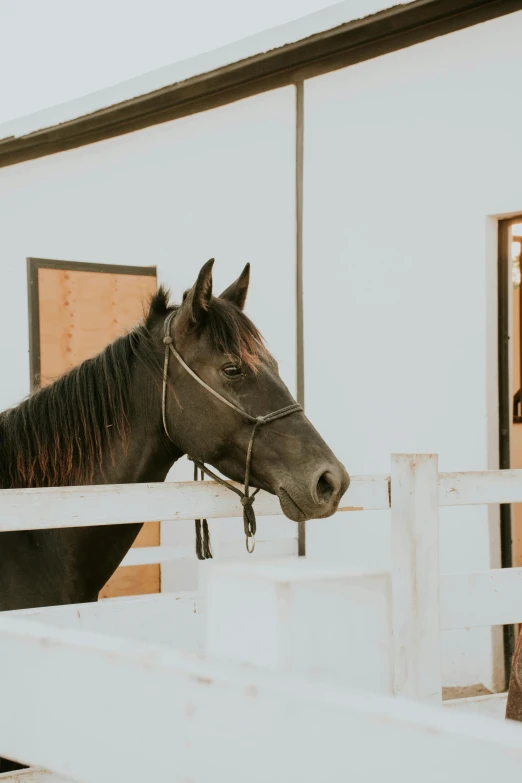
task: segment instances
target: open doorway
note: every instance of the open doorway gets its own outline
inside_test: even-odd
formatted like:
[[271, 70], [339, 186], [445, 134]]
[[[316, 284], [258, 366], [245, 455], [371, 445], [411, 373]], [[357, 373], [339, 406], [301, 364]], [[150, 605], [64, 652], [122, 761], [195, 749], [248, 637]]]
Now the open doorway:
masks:
[[[511, 302], [510, 379], [512, 406], [510, 449], [510, 467], [514, 469], [522, 469], [522, 297], [521, 274], [522, 239], [522, 221], [510, 224], [511, 296]], [[512, 509], [512, 567], [522, 567], [522, 504], [513, 504]]]
[[[522, 291], [521, 280], [522, 258], [522, 214], [513, 218], [500, 220], [498, 226], [498, 368], [499, 390], [499, 469], [522, 469]], [[500, 505], [501, 563], [503, 568], [522, 567], [522, 504]], [[504, 626], [504, 654], [506, 683], [509, 679], [516, 637], [522, 626]]]

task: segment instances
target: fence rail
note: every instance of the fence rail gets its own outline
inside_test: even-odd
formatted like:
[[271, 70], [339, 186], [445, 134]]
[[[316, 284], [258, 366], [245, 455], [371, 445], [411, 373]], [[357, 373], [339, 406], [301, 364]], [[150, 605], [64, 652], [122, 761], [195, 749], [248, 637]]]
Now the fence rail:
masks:
[[480, 505], [490, 505], [516, 503], [522, 502], [522, 470], [502, 470], [496, 471], [439, 473], [439, 506]]
[[[0, 490], [0, 532], [147, 522], [156, 519], [167, 521], [191, 520], [195, 517], [218, 519], [239, 517], [243, 514], [241, 504], [227, 489], [210, 481], [200, 482], [180, 482]], [[522, 470], [440, 473], [438, 477], [438, 506], [453, 506], [510, 503], [522, 503]], [[391, 494], [390, 479], [387, 475], [352, 476], [350, 488], [344, 497], [339, 512], [391, 509]], [[278, 498], [261, 491], [256, 500], [257, 516], [282, 516]]]
[[[152, 520], [170, 521], [191, 520], [195, 518], [219, 519], [242, 516], [242, 507], [237, 497], [227, 489], [213, 482], [167, 482], [161, 483], [30, 489], [0, 490], [0, 532], [148, 522]], [[364, 510], [389, 508], [389, 485], [386, 476], [354, 477], [340, 511]], [[277, 497], [261, 491], [256, 499], [256, 512], [258, 516], [281, 516], [282, 512]]]
[[[333, 566], [319, 575], [310, 562], [306, 585], [298, 563], [282, 564], [279, 579], [271, 566], [260, 570], [256, 590], [251, 566], [222, 572], [220, 607], [212, 624], [202, 625], [211, 602], [201, 595], [170, 595], [4, 613], [0, 620], [2, 710], [0, 714], [0, 754], [51, 767], [56, 773], [31, 772], [35, 781], [54, 783], [56, 774], [70, 775], [89, 783], [168, 781], [175, 779], [208, 780], [218, 775], [232, 783], [244, 779], [245, 770], [259, 782], [274, 776], [274, 758], [281, 780], [327, 781], [349, 776], [376, 780], [392, 773], [407, 783], [423, 776], [426, 781], [467, 777], [486, 782], [495, 774], [515, 775], [522, 765], [522, 733], [519, 726], [492, 725], [466, 715], [432, 711], [423, 705], [346, 691], [340, 686], [285, 679], [279, 668], [299, 653], [302, 666], [321, 666], [349, 674], [356, 686], [364, 667], [373, 685], [370, 646], [378, 637], [377, 652], [389, 649], [388, 693], [441, 703], [440, 630], [522, 622], [522, 569], [499, 569], [475, 573], [439, 574], [439, 507], [522, 502], [522, 471], [438, 473], [436, 455], [394, 455], [389, 476], [354, 477], [340, 512], [391, 509], [392, 543], [391, 578], [368, 573], [339, 575]], [[230, 492], [212, 482], [0, 490], [0, 531], [120, 524], [153, 520], [226, 519], [241, 516], [241, 506]], [[193, 556], [192, 548], [162, 546], [132, 550], [125, 558], [124, 565], [161, 562]], [[209, 627], [215, 629], [228, 654], [202, 659], [190, 653], [202, 653]], [[281, 517], [278, 499], [261, 492], [255, 506], [259, 516]], [[271, 632], [273, 673], [252, 667]], [[291, 522], [267, 519], [283, 542], [295, 553]], [[233, 640], [240, 630], [254, 657], [247, 668], [231, 662], [242, 657]], [[93, 723], [110, 741], [96, 749], [86, 740]], [[350, 666], [349, 655], [355, 655], [352, 628], [358, 626], [358, 665]], [[486, 712], [499, 713], [503, 702], [495, 697], [486, 704]], [[335, 632], [340, 644], [324, 647], [321, 638]], [[256, 601], [273, 609], [267, 613], [256, 609]], [[323, 608], [318, 612], [318, 590], [322, 590]], [[345, 623], [334, 622], [335, 613], [344, 615]], [[368, 622], [370, 608], [380, 621]], [[482, 700], [474, 699], [473, 709], [481, 710]], [[396, 754], [398, 746], [408, 747], [408, 752]], [[130, 758], [128, 747], [141, 749]], [[261, 643], [250, 644], [257, 632]]]
[[[331, 685], [311, 682], [252, 667], [198, 658], [160, 647], [60, 629], [4, 617], [0, 621], [3, 660], [11, 664], [0, 669], [3, 708], [0, 712], [0, 748], [5, 754], [39, 764], [87, 783], [127, 783], [224, 780], [240, 783], [247, 772], [254, 783], [273, 779], [303, 783], [336, 783], [343, 779], [377, 781], [389, 776], [407, 783], [467, 780], [490, 783], [492, 775], [515, 779], [522, 765], [522, 735], [518, 726], [511, 726], [388, 697], [353, 692]], [[13, 676], [12, 663], [23, 667], [23, 676]], [[93, 724], [104, 742], [92, 742]]]

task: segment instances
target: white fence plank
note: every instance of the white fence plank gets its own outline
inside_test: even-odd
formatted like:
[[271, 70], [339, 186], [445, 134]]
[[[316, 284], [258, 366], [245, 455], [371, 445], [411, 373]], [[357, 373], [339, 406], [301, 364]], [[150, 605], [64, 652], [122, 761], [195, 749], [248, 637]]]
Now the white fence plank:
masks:
[[95, 632], [101, 634], [116, 635], [120, 638], [157, 644], [162, 644], [201, 654], [204, 650], [204, 632], [203, 601], [199, 595], [187, 593], [163, 593], [163, 594], [107, 599], [98, 602], [10, 611], [2, 613], [1, 617], [11, 617], [48, 624], [57, 628]]
[[289, 561], [240, 564], [213, 564], [206, 585], [207, 654], [220, 658], [269, 668], [274, 671], [287, 672], [374, 692], [393, 694], [392, 630], [391, 621], [391, 582], [389, 573], [356, 572], [340, 566], [296, 558]]
[[467, 472], [459, 473], [439, 473], [439, 506], [447, 506], [518, 503], [522, 502], [522, 470], [504, 470], [500, 471]]
[[33, 768], [7, 773], [0, 774], [0, 783], [74, 783], [70, 780], [48, 771], [33, 767]]
[[439, 545], [438, 464], [436, 455], [392, 455], [392, 509], [391, 513], [392, 535], [392, 563], [395, 693], [417, 700], [441, 702], [439, 607]]
[[[196, 556], [194, 546], [173, 547], [164, 545], [156, 547], [146, 547], [134, 548], [129, 551], [119, 567], [128, 567], [137, 565], [173, 562], [183, 560], [194, 560]], [[298, 551], [297, 535], [287, 539], [277, 538], [273, 540], [265, 540], [256, 538], [256, 548], [248, 560], [253, 560], [297, 555]], [[211, 540], [215, 559], [242, 559], [246, 552], [244, 537], [237, 541], [221, 541]]]
[[[235, 559], [247, 560], [253, 562], [263, 559], [272, 559], [276, 557], [284, 558], [298, 555], [298, 546], [297, 537], [286, 540], [258, 540], [256, 535], [256, 546], [253, 553], [249, 555], [246, 550], [244, 536], [240, 540], [225, 542], [218, 542], [216, 546], [216, 553], [218, 558], [222, 560]], [[258, 520], [258, 531], [262, 526], [262, 520]]]
[[[262, 516], [256, 534], [256, 543], [262, 540], [289, 539], [294, 539], [297, 535], [297, 526], [293, 521], [284, 516], [280, 515], [273, 517]], [[226, 519], [210, 520], [210, 529], [213, 545], [216, 538], [222, 542], [237, 541], [241, 540], [244, 545], [244, 534], [243, 525], [238, 525], [237, 518], [230, 518]]]
[[444, 708], [465, 713], [471, 713], [503, 719], [505, 718], [507, 699], [507, 693], [498, 693], [473, 697], [449, 700], [443, 701]]
[[161, 545], [162, 546], [139, 547], [131, 548], [120, 564], [120, 567], [127, 567], [151, 564], [159, 564], [182, 559], [189, 556], [194, 557], [194, 547], [173, 547]]
[[53, 630], [19, 619], [0, 617], [0, 633], [2, 709], [0, 713], [0, 754], [39, 765], [86, 783], [143, 783], [144, 779], [156, 783], [207, 783], [212, 780], [243, 783], [246, 775], [251, 783], [265, 783], [270, 780], [300, 783], [337, 783], [341, 780], [364, 780], [376, 783], [386, 778], [407, 783], [472, 780], [476, 783], [490, 783], [494, 776], [514, 780], [522, 767], [522, 727], [398, 699], [351, 693], [340, 687], [306, 682], [247, 667], [208, 661], [171, 650], [72, 631]]
[[442, 574], [440, 588], [441, 616], [441, 628], [445, 630], [459, 629], [468, 627], [502, 625], [522, 623], [522, 568], [509, 568], [467, 573]]
[[[0, 532], [30, 529], [40, 529], [147, 522], [151, 520], [167, 521], [200, 518], [216, 519], [242, 516], [242, 507], [238, 499], [232, 492], [214, 482], [169, 482], [149, 484], [107, 485], [82, 487], [0, 490]], [[342, 511], [389, 508], [387, 477], [353, 477], [349, 490], [343, 499]], [[256, 500], [256, 512], [258, 516], [282, 516], [278, 498], [261, 491]]]
[[[242, 516], [241, 504], [229, 491], [213, 482], [167, 482], [154, 484], [105, 485], [82, 487], [0, 490], [0, 532], [12, 530], [134, 523], [158, 519], [166, 521], [192, 519], [197, 516], [213, 519], [224, 519]], [[522, 470], [494, 471], [439, 474], [439, 505], [446, 506], [511, 503], [522, 502]], [[349, 490], [343, 499], [340, 511], [389, 509], [389, 479], [385, 476], [353, 477]], [[282, 516], [277, 497], [260, 492], [256, 504], [257, 516]]]

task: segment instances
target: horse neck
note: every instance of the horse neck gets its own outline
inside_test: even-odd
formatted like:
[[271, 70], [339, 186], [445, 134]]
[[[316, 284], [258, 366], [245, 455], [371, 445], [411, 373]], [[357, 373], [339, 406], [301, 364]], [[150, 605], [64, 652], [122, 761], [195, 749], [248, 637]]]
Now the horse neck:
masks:
[[[107, 455], [94, 479], [94, 484], [114, 484], [163, 482], [176, 459], [182, 456], [182, 452], [169, 445], [163, 430], [161, 415], [161, 390], [150, 376], [150, 372], [145, 367], [137, 366], [133, 373], [131, 401], [127, 442], [116, 447], [114, 460]], [[143, 524], [125, 524], [109, 526], [89, 527], [76, 530], [73, 539], [74, 557], [77, 569], [81, 573], [85, 591], [96, 598], [99, 591], [114, 572], [138, 535]]]

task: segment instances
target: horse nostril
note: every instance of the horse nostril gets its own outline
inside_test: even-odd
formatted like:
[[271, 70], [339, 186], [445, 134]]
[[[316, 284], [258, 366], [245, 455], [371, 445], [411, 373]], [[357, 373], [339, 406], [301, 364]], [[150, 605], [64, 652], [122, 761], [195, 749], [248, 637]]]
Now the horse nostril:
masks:
[[317, 497], [320, 502], [328, 503], [331, 499], [334, 493], [338, 491], [339, 487], [338, 482], [336, 482], [334, 475], [326, 470], [320, 477], [317, 484]]

